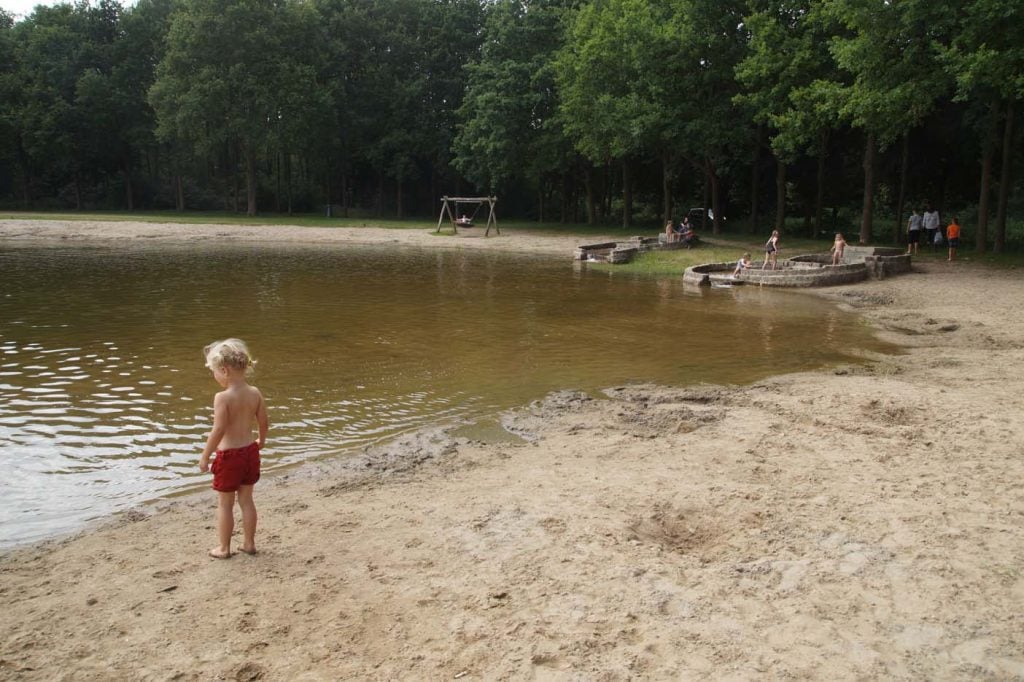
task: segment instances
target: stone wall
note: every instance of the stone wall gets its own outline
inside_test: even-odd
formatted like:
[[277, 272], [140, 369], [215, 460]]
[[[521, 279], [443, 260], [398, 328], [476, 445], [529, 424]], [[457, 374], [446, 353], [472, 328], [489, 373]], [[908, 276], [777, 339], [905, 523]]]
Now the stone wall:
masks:
[[809, 258], [799, 261], [793, 259], [780, 263], [776, 270], [763, 270], [756, 266], [747, 269], [736, 278], [731, 277], [735, 263], [715, 263], [693, 266], [685, 271], [683, 277], [685, 283], [700, 286], [708, 286], [717, 281], [736, 284], [754, 284], [786, 288], [832, 286], [861, 281], [867, 278], [868, 272], [864, 263], [853, 263], [835, 266], [818, 264]]
[[911, 254], [900, 253], [899, 255], [890, 256], [878, 255], [866, 256], [864, 260], [864, 264], [869, 274], [876, 279], [883, 279], [892, 275], [910, 272], [912, 268]]

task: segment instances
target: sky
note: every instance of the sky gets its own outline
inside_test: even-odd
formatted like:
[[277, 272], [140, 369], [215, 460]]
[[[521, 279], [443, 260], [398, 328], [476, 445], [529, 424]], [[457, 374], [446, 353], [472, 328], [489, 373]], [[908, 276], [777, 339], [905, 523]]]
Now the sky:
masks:
[[52, 0], [0, 0], [0, 5], [7, 13], [15, 15], [15, 19], [20, 19], [30, 14], [36, 5], [54, 5], [59, 3]]
[[[29, 15], [37, 5], [46, 5], [51, 6], [59, 4], [71, 4], [74, 0], [0, 0], [0, 7], [8, 13], [15, 15], [16, 20], [22, 19]], [[121, 0], [121, 6], [125, 8], [134, 6], [136, 0]], [[95, 5], [99, 0], [90, 0], [90, 4]]]

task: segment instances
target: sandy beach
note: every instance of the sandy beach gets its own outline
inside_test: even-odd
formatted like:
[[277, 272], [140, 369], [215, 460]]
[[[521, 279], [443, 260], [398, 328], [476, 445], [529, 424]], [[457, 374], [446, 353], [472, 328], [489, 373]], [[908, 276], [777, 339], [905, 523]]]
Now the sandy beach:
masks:
[[[83, 533], [0, 554], [0, 680], [477, 680], [1024, 679], [1024, 316], [1024, 279], [1019, 270], [992, 270], [966, 262], [928, 261], [903, 276], [817, 292], [859, 313], [905, 352], [823, 371], [780, 376], [748, 386], [610, 386], [601, 397], [565, 391], [501, 416], [503, 425], [522, 442], [482, 443], [454, 436], [439, 425], [338, 463], [312, 465], [259, 482], [255, 495], [261, 515], [257, 555], [213, 561], [215, 497], [210, 493], [169, 500], [118, 516]], [[129, 241], [225, 239], [263, 241], [399, 242], [420, 247], [509, 249], [570, 255], [579, 238], [511, 232], [483, 239], [479, 230], [456, 237], [436, 237], [430, 230], [334, 229], [0, 220], [0, 240]]]

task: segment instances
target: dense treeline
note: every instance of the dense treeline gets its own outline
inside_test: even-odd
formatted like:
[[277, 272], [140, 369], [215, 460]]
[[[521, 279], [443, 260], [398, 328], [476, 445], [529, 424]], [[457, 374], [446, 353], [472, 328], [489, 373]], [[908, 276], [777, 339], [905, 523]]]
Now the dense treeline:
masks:
[[1021, 214], [1022, 127], [1014, 121], [1024, 95], [1024, 5], [1018, 0], [396, 0], [142, 0], [128, 9], [114, 0], [37, 8], [19, 21], [0, 12], [0, 202], [14, 208], [211, 209], [290, 212], [335, 211], [394, 216], [433, 214], [441, 194], [498, 193], [503, 213], [547, 221], [649, 223], [701, 205], [757, 231], [775, 226], [814, 235], [834, 223], [836, 210], [853, 208], [861, 242], [896, 234], [909, 209], [929, 202], [946, 213], [970, 208], [978, 247], [1005, 249], [1007, 217]]

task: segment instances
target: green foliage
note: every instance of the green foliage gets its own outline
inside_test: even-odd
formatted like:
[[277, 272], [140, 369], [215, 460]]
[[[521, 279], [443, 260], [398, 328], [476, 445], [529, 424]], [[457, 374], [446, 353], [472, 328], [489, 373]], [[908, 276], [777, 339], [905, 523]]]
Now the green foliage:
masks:
[[1024, 6], [1016, 0], [974, 0], [962, 3], [958, 18], [955, 37], [942, 50], [941, 55], [949, 74], [955, 79], [957, 100], [966, 100], [992, 92], [1002, 99], [1024, 100]]
[[826, 35], [811, 18], [812, 3], [808, 0], [774, 0], [757, 4], [756, 10], [744, 19], [751, 36], [747, 54], [737, 66], [737, 77], [745, 89], [736, 99], [739, 104], [749, 106], [754, 121], [768, 125], [776, 131], [772, 138], [772, 146], [776, 156], [788, 163], [793, 163], [798, 155], [814, 151], [819, 142], [819, 131], [833, 128], [837, 123], [839, 109], [834, 62], [828, 50]]
[[579, 151], [592, 162], [599, 163], [637, 153], [655, 141], [657, 131], [669, 113], [663, 108], [667, 96], [666, 83], [659, 77], [678, 51], [681, 37], [673, 32], [669, 3], [656, 4], [641, 0], [599, 0], [582, 6], [570, 19], [565, 44], [559, 52], [554, 65], [561, 98], [560, 111], [564, 129]]
[[842, 76], [816, 85], [814, 89], [842, 120], [874, 135], [883, 149], [921, 121], [933, 108], [936, 102], [950, 87], [939, 61], [942, 43], [950, 34], [950, 7], [929, 0], [908, 0], [878, 3], [874, 0], [822, 0], [813, 13], [813, 19], [832, 36], [828, 47]]
[[[812, 158], [827, 159], [831, 200], [844, 212], [854, 207], [865, 141], [878, 139], [877, 182], [895, 188], [901, 160], [895, 140], [906, 140], [912, 164], [907, 193], [944, 198], [943, 210], [961, 210], [979, 194], [974, 160], [997, 145], [1012, 105], [1024, 98], [1024, 5], [1015, 0], [900, 0], [450, 0], [142, 0], [124, 7], [115, 0], [39, 6], [21, 22], [0, 11], [0, 203], [39, 201], [63, 206], [130, 205], [135, 195], [147, 205], [170, 206], [179, 191], [189, 206], [237, 206], [243, 174], [250, 208], [288, 205], [307, 212], [332, 202], [380, 212], [392, 199], [400, 215], [404, 193], [420, 214], [436, 212], [437, 196], [488, 190], [502, 195], [502, 217], [525, 214], [534, 207], [607, 222], [611, 213], [634, 202], [647, 217], [667, 210], [673, 198], [696, 206], [706, 182], [716, 213], [740, 224], [746, 195], [764, 191], [748, 180], [768, 164], [751, 158], [754, 128], [767, 130], [773, 151], [787, 166], [790, 197], [809, 205]], [[1020, 162], [1020, 125], [1004, 137], [1008, 155], [991, 155], [999, 191], [1019, 190], [1019, 173], [999, 173]], [[897, 192], [879, 193], [879, 214], [894, 213]], [[1021, 210], [1002, 194], [999, 206]]]
[[538, 179], [546, 172], [556, 171], [565, 165], [567, 142], [556, 119], [557, 103], [552, 59], [561, 42], [561, 25], [566, 3], [562, 0], [545, 0], [527, 3], [523, 0], [498, 0], [488, 11], [479, 59], [468, 63], [466, 95], [459, 112], [462, 122], [454, 141], [455, 165], [468, 179], [491, 192], [497, 192], [515, 177]]

